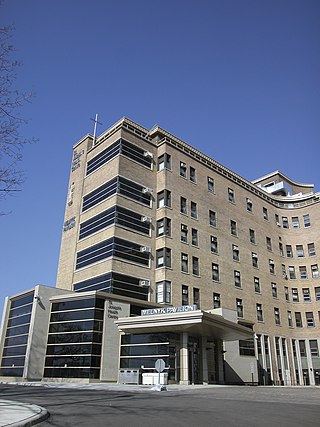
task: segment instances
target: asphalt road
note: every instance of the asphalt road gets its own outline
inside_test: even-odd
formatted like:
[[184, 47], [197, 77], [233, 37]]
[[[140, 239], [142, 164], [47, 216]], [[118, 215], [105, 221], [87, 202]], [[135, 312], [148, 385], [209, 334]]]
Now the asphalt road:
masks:
[[44, 427], [54, 426], [65, 427], [73, 426], [82, 427], [118, 426], [143, 427], [196, 426], [261, 427], [266, 426], [289, 427], [314, 427], [320, 424], [320, 388], [252, 387], [219, 387], [177, 390], [158, 392], [149, 390], [145, 391], [131, 392], [116, 390], [77, 389], [6, 385], [0, 385], [0, 395], [2, 399], [14, 400], [36, 404], [47, 408], [51, 416], [37, 426]]

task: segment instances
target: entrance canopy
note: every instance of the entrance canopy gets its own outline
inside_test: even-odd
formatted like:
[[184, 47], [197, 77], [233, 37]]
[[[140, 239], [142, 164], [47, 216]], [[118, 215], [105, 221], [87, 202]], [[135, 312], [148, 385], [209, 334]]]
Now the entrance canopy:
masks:
[[241, 325], [226, 319], [219, 315], [199, 310], [194, 311], [180, 312], [161, 314], [156, 314], [133, 317], [120, 318], [115, 321], [120, 332], [133, 334], [144, 333], [169, 332], [173, 332], [177, 333], [186, 332], [195, 336], [202, 336], [229, 341], [242, 340], [252, 338], [254, 332]]

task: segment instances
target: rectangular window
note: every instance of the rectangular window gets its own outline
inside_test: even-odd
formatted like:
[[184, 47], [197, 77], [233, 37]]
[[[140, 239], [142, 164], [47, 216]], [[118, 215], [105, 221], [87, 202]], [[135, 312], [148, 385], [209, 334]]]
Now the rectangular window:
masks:
[[181, 254], [181, 271], [185, 273], [188, 273], [188, 254], [182, 253]]
[[210, 236], [210, 242], [211, 252], [215, 254], [219, 253], [218, 252], [218, 242], [217, 237], [213, 236]]
[[318, 264], [313, 264], [315, 265], [311, 265], [311, 268], [312, 278], [317, 278], [319, 277]]
[[209, 210], [209, 222], [210, 226], [216, 227], [217, 223], [216, 214], [217, 213], [211, 210]]
[[280, 227], [281, 227], [279, 216], [278, 214], [275, 214], [275, 221], [277, 226]]
[[237, 225], [236, 221], [231, 220], [230, 223], [231, 234], [235, 236], [237, 236]]
[[214, 281], [218, 281], [220, 280], [219, 271], [219, 265], [214, 263], [212, 263], [212, 278]]
[[256, 305], [257, 319], [259, 321], [263, 321], [263, 317], [262, 304], [257, 303]]
[[249, 239], [252, 244], [255, 244], [256, 242], [255, 235], [255, 231], [253, 229], [249, 229]]
[[192, 245], [194, 246], [198, 246], [198, 230], [193, 228], [192, 229]]
[[243, 318], [243, 303], [242, 299], [236, 299], [237, 316], [239, 318]]
[[199, 258], [193, 256], [192, 259], [192, 274], [198, 276], [200, 275], [199, 262]]
[[239, 261], [239, 247], [236, 245], [232, 245], [232, 252], [233, 260], [235, 261]]
[[240, 288], [241, 288], [241, 275], [240, 271], [238, 271], [234, 270], [234, 281], [235, 287]]
[[285, 300], [288, 302], [290, 302], [289, 289], [286, 285], [284, 288]]
[[315, 299], [316, 301], [320, 301], [320, 287], [315, 287]]
[[197, 219], [198, 216], [197, 211], [197, 203], [191, 201], [191, 218], [196, 219]]
[[250, 356], [254, 357], [255, 355], [254, 340], [253, 338], [251, 339], [243, 340], [239, 340], [239, 355], [242, 356]]
[[187, 199], [183, 197], [180, 197], [180, 213], [185, 214], [187, 214]]
[[171, 302], [171, 282], [169, 281], [162, 281], [156, 283], [156, 302], [159, 303], [165, 303], [170, 304]]
[[273, 282], [271, 284], [272, 293], [272, 297], [275, 298], [277, 298], [278, 297], [277, 292], [277, 284]]
[[221, 297], [219, 293], [213, 293], [213, 307], [214, 309], [222, 307], [221, 306]]
[[228, 201], [232, 203], [236, 203], [235, 202], [234, 190], [230, 188], [228, 188]]
[[280, 313], [279, 308], [274, 308], [274, 313], [275, 323], [276, 325], [280, 325]]
[[282, 222], [283, 228], [289, 229], [287, 228], [289, 228], [288, 219], [287, 217], [283, 216], [282, 218]]
[[307, 270], [306, 266], [299, 266], [299, 269], [300, 279], [304, 280], [307, 279]]
[[292, 315], [291, 311], [287, 311], [288, 325], [290, 327], [292, 327], [293, 326], [292, 321]]
[[279, 242], [279, 250], [280, 256], [284, 256], [284, 252], [283, 243]]
[[286, 256], [290, 258], [292, 258], [293, 257], [292, 246], [290, 245], [286, 245]]
[[197, 309], [200, 309], [200, 290], [197, 288], [193, 288], [193, 304], [196, 305]]
[[157, 237], [166, 236], [171, 236], [171, 219], [170, 219], [166, 217], [157, 221]]
[[157, 193], [157, 208], [169, 207], [170, 209], [171, 205], [171, 192], [168, 190], [164, 190], [162, 191]]
[[311, 357], [319, 357], [319, 350], [317, 340], [309, 340], [310, 351], [311, 353]]
[[288, 279], [286, 271], [286, 266], [283, 264], [281, 264], [282, 273], [282, 277], [287, 280]]
[[307, 327], [313, 327], [315, 326], [313, 312], [306, 312], [306, 317]]
[[180, 162], [180, 176], [184, 178], [188, 177], [187, 176], [187, 167], [186, 163], [182, 162]]
[[209, 192], [214, 192], [214, 179], [210, 177], [207, 177], [207, 181], [208, 189]]
[[302, 290], [303, 298], [304, 302], [311, 302], [311, 300], [310, 289], [308, 288], [303, 288]]
[[261, 293], [260, 281], [258, 277], [254, 277], [254, 288], [256, 293]]
[[196, 183], [196, 172], [195, 168], [194, 168], [190, 166], [190, 181], [194, 183]]
[[253, 267], [258, 268], [258, 257], [256, 253], [252, 252], [252, 263]]
[[303, 340], [299, 340], [299, 345], [300, 355], [301, 357], [305, 357], [307, 356], [306, 351], [305, 341]]
[[311, 256], [315, 256], [316, 254], [315, 247], [314, 243], [310, 243], [307, 245], [308, 249], [308, 255]]
[[273, 260], [271, 259], [269, 259], [269, 270], [271, 274], [275, 274], [275, 265]]
[[166, 169], [171, 170], [171, 156], [168, 154], [166, 153], [162, 155], [158, 158], [158, 171], [160, 171]]
[[167, 248], [161, 248], [156, 251], [156, 268], [165, 267], [171, 268], [171, 249]]
[[267, 250], [272, 251], [272, 242], [271, 238], [267, 236], [266, 239], [266, 244]]
[[311, 224], [309, 214], [305, 214], [307, 215], [303, 215], [303, 220], [305, 229], [306, 228], [311, 226]]
[[292, 227], [295, 228], [300, 228], [299, 218], [297, 217], [292, 217]]
[[264, 207], [263, 208], [263, 216], [264, 220], [268, 220], [268, 209]]
[[296, 279], [295, 267], [293, 266], [289, 266], [289, 278], [292, 279]]
[[247, 198], [246, 199], [246, 203], [247, 211], [252, 212], [253, 210], [253, 203], [251, 199]]
[[298, 289], [296, 288], [292, 288], [292, 301], [296, 303], [299, 302], [299, 296]]
[[188, 242], [188, 226], [184, 224], [181, 224], [181, 242], [186, 243]]
[[189, 295], [188, 286], [184, 285], [182, 285], [182, 305], [189, 305]]
[[296, 245], [296, 251], [297, 257], [304, 257], [304, 252], [303, 245]]
[[302, 321], [301, 312], [295, 312], [295, 324], [297, 328], [302, 328], [303, 324], [302, 326]]

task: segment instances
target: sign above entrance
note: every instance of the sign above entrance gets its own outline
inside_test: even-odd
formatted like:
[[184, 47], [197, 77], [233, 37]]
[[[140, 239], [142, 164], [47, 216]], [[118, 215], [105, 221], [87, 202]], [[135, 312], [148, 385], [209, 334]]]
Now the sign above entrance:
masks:
[[166, 314], [173, 313], [181, 312], [180, 313], [184, 312], [193, 311], [197, 310], [197, 305], [193, 304], [195, 305], [186, 305], [182, 306], [170, 307], [154, 308], [141, 310], [141, 314], [142, 316], [149, 315]]

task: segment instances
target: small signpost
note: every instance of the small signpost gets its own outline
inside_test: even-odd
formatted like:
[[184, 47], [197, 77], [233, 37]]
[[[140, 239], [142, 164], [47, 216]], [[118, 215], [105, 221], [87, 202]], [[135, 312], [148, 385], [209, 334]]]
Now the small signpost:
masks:
[[[160, 376], [161, 372], [163, 372], [165, 368], [165, 363], [163, 359], [157, 359], [155, 363], [155, 368], [158, 373], [159, 373], [158, 385], [160, 386], [160, 390], [162, 390], [161, 384], [160, 381]], [[164, 390], [167, 388], [163, 387]]]

